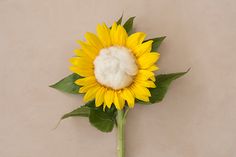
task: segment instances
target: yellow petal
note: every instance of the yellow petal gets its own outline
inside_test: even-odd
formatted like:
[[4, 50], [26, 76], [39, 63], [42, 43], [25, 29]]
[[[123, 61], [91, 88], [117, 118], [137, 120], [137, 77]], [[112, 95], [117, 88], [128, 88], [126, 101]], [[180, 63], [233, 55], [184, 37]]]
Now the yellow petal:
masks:
[[124, 107], [125, 101], [124, 100], [118, 92], [113, 92], [115, 93], [114, 96], [114, 104], [117, 109], [120, 110]]
[[80, 56], [86, 56], [86, 53], [85, 55], [81, 49], [76, 49], [72, 51], [76, 54], [76, 56], [82, 57]]
[[92, 60], [89, 60], [85, 57], [72, 57], [74, 58], [70, 58], [70, 60], [69, 60], [71, 64], [80, 68], [93, 68], [94, 66], [92, 62], [90, 61]]
[[97, 91], [96, 96], [96, 100], [95, 101], [96, 107], [98, 107], [102, 105], [104, 101], [104, 93], [106, 92], [106, 88], [102, 87]]
[[133, 49], [134, 54], [138, 57], [146, 53], [149, 53], [150, 52], [152, 47], [152, 42], [154, 41], [150, 40], [148, 41], [143, 43], [137, 46]]
[[86, 85], [82, 87], [80, 87], [79, 92], [80, 93], [85, 93], [92, 88], [98, 85], [98, 83], [94, 83], [92, 84]]
[[137, 83], [134, 83], [132, 86], [136, 91], [142, 95], [149, 96], [151, 96], [151, 94], [149, 90], [145, 87]]
[[95, 76], [91, 76], [89, 77], [81, 78], [75, 81], [75, 85], [76, 84], [80, 86], [85, 86], [96, 83], [96, 79]]
[[136, 94], [135, 97], [140, 100], [145, 102], [149, 102], [149, 100], [150, 102], [149, 97], [141, 95]]
[[116, 38], [117, 24], [118, 23], [114, 22], [111, 29], [110, 34], [112, 44], [114, 44], [117, 39]]
[[126, 46], [132, 50], [137, 46], [141, 44], [146, 36], [146, 34], [142, 32], [139, 32], [135, 33], [131, 35], [127, 38], [126, 45]]
[[149, 80], [144, 80], [146, 81], [142, 80], [136, 80], [134, 81], [138, 84], [140, 84], [145, 87], [150, 88], [155, 88], [156, 86], [154, 82]]
[[116, 31], [114, 32], [113, 39], [113, 45], [116, 45], [123, 46], [127, 43], [126, 42], [128, 36], [126, 31], [123, 26], [119, 25], [118, 24]]
[[141, 69], [146, 69], [153, 65], [158, 59], [159, 59], [160, 55], [159, 53], [146, 53], [144, 54], [140, 57], [137, 59], [138, 64]]
[[113, 103], [114, 97], [114, 91], [110, 89], [109, 89], [105, 92], [104, 96], [104, 100], [105, 106], [108, 106], [106, 107], [110, 108], [112, 103]]
[[153, 78], [151, 77], [155, 77], [154, 73], [150, 71], [146, 70], [139, 70], [137, 75], [135, 79], [136, 80], [147, 80]]
[[89, 56], [93, 61], [95, 59], [99, 52], [99, 50], [92, 46], [82, 41], [79, 41], [78, 39], [78, 43], [79, 43], [81, 47], [83, 52], [87, 54], [87, 56]]
[[138, 88], [136, 87], [138, 86], [131, 86], [131, 89], [137, 99], [147, 102], [149, 102], [149, 96], [146, 95], [144, 91], [143, 91]]
[[92, 76], [94, 75], [94, 73], [93, 69], [87, 68], [83, 68], [83, 69], [76, 66], [73, 66], [69, 67], [70, 70], [75, 73], [78, 74], [83, 77]]
[[89, 89], [86, 93], [84, 97], [84, 101], [87, 102], [94, 99], [98, 90], [102, 87], [101, 86], [97, 84], [97, 85], [92, 88]]
[[103, 47], [107, 47], [111, 46], [110, 29], [109, 31], [109, 29], [106, 25], [106, 24], [101, 25], [99, 24], [98, 23], [97, 30], [97, 34], [99, 38], [103, 45]]
[[155, 76], [151, 76], [150, 79], [155, 82], [156, 80]]
[[127, 102], [129, 107], [132, 108], [134, 107], [134, 103], [135, 103], [134, 99], [135, 101], [134, 96], [132, 93], [128, 88], [124, 88], [122, 91], [121, 95], [123, 99], [124, 98]]
[[74, 52], [76, 55], [76, 56], [84, 58], [82, 59], [86, 58], [86, 60], [92, 63], [93, 62], [93, 58], [92, 60], [85, 52], [84, 53], [82, 49], [76, 49], [75, 48]]
[[99, 50], [103, 48], [103, 46], [101, 42], [98, 37], [94, 34], [89, 32], [88, 31], [85, 35], [85, 37], [89, 44], [91, 45]]
[[153, 65], [146, 69], [146, 70], [150, 71], [154, 71], [159, 70], [159, 67], [155, 66], [157, 65]]

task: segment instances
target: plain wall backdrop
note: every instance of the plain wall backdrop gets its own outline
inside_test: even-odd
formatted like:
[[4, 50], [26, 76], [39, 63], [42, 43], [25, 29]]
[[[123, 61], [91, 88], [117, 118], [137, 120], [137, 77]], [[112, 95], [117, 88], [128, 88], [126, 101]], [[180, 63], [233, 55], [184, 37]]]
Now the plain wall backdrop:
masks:
[[63, 114], [72, 110], [83, 104], [82, 96], [65, 94], [48, 87], [48, 85], [56, 82], [71, 73], [68, 69], [69, 64], [68, 59], [75, 54], [71, 51], [79, 46], [74, 42], [78, 39], [83, 39], [86, 31], [94, 32], [98, 23], [105, 22], [109, 25], [119, 18], [123, 12], [126, 19], [131, 16], [136, 16], [134, 28], [138, 31], [143, 31], [148, 34], [148, 38], [166, 35], [166, 39], [160, 48], [161, 58], [158, 64], [160, 68], [159, 73], [168, 73], [187, 70], [191, 66], [191, 71], [186, 75], [172, 84], [163, 102], [149, 106], [137, 106], [129, 113], [126, 130], [126, 139], [127, 157], [236, 157], [236, 74], [235, 70], [236, 64], [236, 1], [230, 0], [113, 0], [0, 0], [0, 148], [0, 157], [116, 157], [116, 131], [106, 134], [100, 132], [90, 125], [87, 118], [71, 118], [63, 121], [57, 129], [53, 130], [59, 119]]

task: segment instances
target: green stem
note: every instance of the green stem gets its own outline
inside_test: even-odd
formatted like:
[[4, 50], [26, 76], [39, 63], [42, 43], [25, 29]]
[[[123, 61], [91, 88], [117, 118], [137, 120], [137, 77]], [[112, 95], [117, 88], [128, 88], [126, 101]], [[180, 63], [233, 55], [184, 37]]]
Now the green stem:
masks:
[[117, 113], [117, 118], [116, 116], [117, 120], [117, 154], [118, 156], [116, 157], [125, 157], [125, 128], [126, 118], [125, 116], [126, 114], [124, 110], [118, 110]]

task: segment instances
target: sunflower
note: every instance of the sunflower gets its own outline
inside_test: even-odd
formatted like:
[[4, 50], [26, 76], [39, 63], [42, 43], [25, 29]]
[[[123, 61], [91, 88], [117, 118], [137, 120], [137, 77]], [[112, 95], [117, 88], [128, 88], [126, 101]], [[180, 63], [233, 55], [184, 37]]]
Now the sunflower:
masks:
[[84, 101], [87, 102], [95, 99], [95, 103], [96, 107], [103, 105], [103, 108], [110, 108], [113, 103], [117, 109], [122, 110], [126, 103], [130, 108], [133, 108], [135, 103], [135, 99], [138, 99], [142, 101], [148, 102], [151, 95], [149, 89], [150, 88], [156, 88], [154, 72], [159, 69], [155, 64], [159, 58], [160, 54], [156, 52], [151, 52], [153, 40], [144, 41], [146, 34], [142, 32], [137, 32], [129, 36], [123, 26], [119, 25], [115, 22], [110, 29], [104, 24], [98, 24], [97, 29], [97, 35], [87, 32], [85, 35], [86, 41], [77, 41], [80, 45], [80, 49], [74, 50], [76, 56], [70, 59], [71, 65], [70, 70], [82, 77], [75, 81], [75, 83], [80, 86], [79, 93], [84, 93]]

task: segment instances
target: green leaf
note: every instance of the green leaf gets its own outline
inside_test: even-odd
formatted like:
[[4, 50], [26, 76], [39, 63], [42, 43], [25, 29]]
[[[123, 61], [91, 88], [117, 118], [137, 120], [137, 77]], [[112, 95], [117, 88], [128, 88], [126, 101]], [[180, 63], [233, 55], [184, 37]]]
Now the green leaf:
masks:
[[62, 116], [61, 120], [69, 117], [81, 116], [82, 117], [89, 117], [90, 113], [90, 109], [95, 107], [95, 101], [92, 101], [88, 102], [84, 105], [74, 110], [73, 111], [66, 114]]
[[163, 74], [156, 76], [156, 81], [155, 83], [157, 87], [156, 88], [150, 89], [151, 94], [150, 101], [152, 103], [154, 103], [162, 101], [164, 97], [167, 92], [168, 88], [171, 83], [171, 82], [180, 77], [186, 74], [190, 69], [189, 69], [185, 72], [174, 73], [168, 74]]
[[124, 25], [123, 25], [127, 33], [130, 34], [133, 28], [133, 22], [135, 17], [130, 17], [125, 23]]
[[78, 116], [85, 117], [89, 117], [90, 113], [90, 108], [84, 105], [84, 106], [79, 107], [81, 108], [76, 109], [71, 112], [67, 113], [68, 114], [63, 115], [61, 119], [65, 119], [65, 118]]
[[103, 111], [104, 110], [98, 109], [99, 110], [95, 109], [91, 109], [90, 112], [89, 120], [91, 124], [99, 130], [103, 132], [111, 132], [114, 126], [115, 122], [115, 120], [114, 115], [108, 113]]
[[80, 86], [79, 86], [74, 83], [77, 79], [82, 78], [77, 74], [74, 73], [68, 76], [56, 83], [52, 85], [49, 86], [53, 88], [54, 88], [63, 92], [65, 92], [73, 94], [78, 94], [79, 92], [79, 90]]
[[143, 42], [145, 42], [151, 40], [153, 40], [152, 46], [152, 50], [150, 51], [157, 51], [162, 42], [166, 37], [167, 36], [162, 36], [164, 37], [160, 37], [149, 39]]
[[117, 111], [113, 104], [110, 109], [103, 110], [102, 106], [100, 107], [96, 107], [95, 105], [95, 101], [90, 101], [84, 105], [62, 116], [61, 120], [65, 119], [65, 118], [78, 116], [81, 117], [89, 117], [89, 120], [91, 124], [99, 130], [103, 132], [111, 132], [114, 126], [115, 123], [116, 125], [116, 118], [115, 120], [116, 115], [116, 111]]
[[91, 108], [90, 113], [89, 120], [91, 124], [99, 130], [103, 132], [111, 132], [114, 126], [115, 123], [116, 125], [116, 114], [117, 110], [113, 104], [110, 109], [106, 108], [105, 111], [102, 106], [98, 107], [95, 106], [95, 103], [87, 105]]

